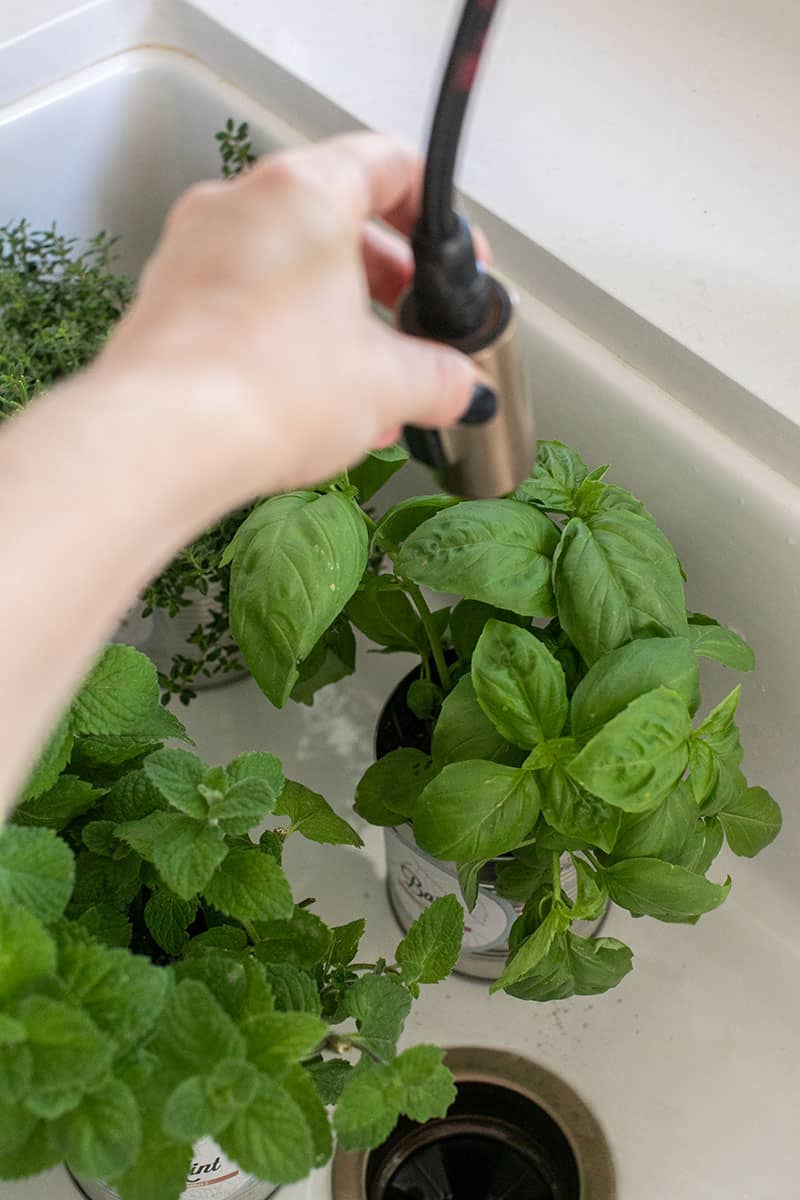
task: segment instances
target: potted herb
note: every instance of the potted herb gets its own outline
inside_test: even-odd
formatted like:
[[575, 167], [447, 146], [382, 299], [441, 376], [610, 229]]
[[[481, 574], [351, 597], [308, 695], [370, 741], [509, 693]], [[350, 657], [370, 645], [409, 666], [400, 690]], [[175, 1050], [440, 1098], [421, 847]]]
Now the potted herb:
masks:
[[[102, 231], [82, 248], [77, 239], [62, 236], [56, 229], [34, 230], [23, 220], [0, 227], [0, 421], [26, 405], [33, 396], [91, 362], [133, 297], [133, 282], [117, 269], [115, 240]], [[245, 672], [228, 625], [228, 572], [219, 565], [222, 552], [250, 508], [228, 516], [183, 549], [146, 590], [141, 604], [135, 606], [124, 623], [119, 638], [147, 652], [159, 668], [165, 699], [174, 694], [187, 704], [200, 688], [241, 678]], [[224, 177], [233, 177], [254, 161], [247, 125], [229, 121], [217, 136]]]
[[[282, 844], [295, 833], [321, 843], [360, 845], [360, 838], [316, 793], [284, 779], [279, 761], [269, 753], [243, 754], [226, 766], [207, 766], [188, 750], [164, 748], [163, 738], [188, 739], [179, 721], [160, 706], [156, 669], [132, 648], [116, 645], [106, 650], [53, 735], [22, 797], [12, 824], [0, 833], [0, 1178], [15, 1179], [65, 1161], [89, 1196], [130, 1200], [175, 1200], [190, 1183], [218, 1184], [214, 1195], [262, 1200], [280, 1184], [301, 1178], [332, 1154], [332, 1124], [344, 1148], [373, 1147], [386, 1137], [401, 1113], [420, 1121], [444, 1114], [455, 1093], [439, 1049], [424, 1044], [396, 1053], [397, 1041], [419, 985], [446, 976], [459, 951], [462, 911], [451, 897], [428, 911], [396, 949], [394, 964], [354, 962], [365, 923], [362, 918], [331, 928], [303, 901], [295, 903], [281, 865]], [[284, 824], [253, 841], [247, 832], [273, 812]]]
[[[735, 717], [739, 687], [701, 721], [698, 659], [706, 656], [740, 672], [753, 669], [753, 653], [736, 633], [685, 607], [681, 566], [670, 544], [640, 501], [558, 442], [544, 442], [531, 476], [511, 498], [464, 503], [444, 494], [402, 500], [375, 522], [360, 505], [403, 460], [403, 451], [379, 452], [355, 471], [318, 489], [276, 497], [255, 508], [230, 545], [233, 632], [256, 679], [273, 704], [282, 705], [302, 682], [308, 690], [350, 672], [351, 624], [384, 651], [410, 651], [421, 661], [392, 696], [378, 723], [378, 758], [357, 787], [356, 810], [374, 824], [387, 826], [391, 895], [403, 923], [438, 894], [461, 887], [472, 938], [461, 964], [520, 997], [540, 1000], [605, 991], [631, 969], [631, 950], [615, 939], [592, 936], [609, 900], [638, 915], [691, 923], [726, 900], [730, 885], [705, 878], [725, 839], [733, 853], [752, 857], [780, 830], [780, 809], [765, 790], [748, 786], [740, 767], [742, 752]], [[420, 587], [462, 598], [431, 612]]]

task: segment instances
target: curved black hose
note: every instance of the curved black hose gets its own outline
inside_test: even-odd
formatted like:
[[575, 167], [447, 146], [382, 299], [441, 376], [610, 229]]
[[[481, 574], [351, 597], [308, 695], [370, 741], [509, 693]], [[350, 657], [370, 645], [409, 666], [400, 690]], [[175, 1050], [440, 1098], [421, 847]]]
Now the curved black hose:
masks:
[[454, 176], [461, 133], [468, 104], [480, 62], [485, 40], [499, 0], [466, 0], [440, 90], [431, 130], [425, 171], [420, 233], [428, 240], [443, 240], [457, 232], [459, 219], [453, 208]]

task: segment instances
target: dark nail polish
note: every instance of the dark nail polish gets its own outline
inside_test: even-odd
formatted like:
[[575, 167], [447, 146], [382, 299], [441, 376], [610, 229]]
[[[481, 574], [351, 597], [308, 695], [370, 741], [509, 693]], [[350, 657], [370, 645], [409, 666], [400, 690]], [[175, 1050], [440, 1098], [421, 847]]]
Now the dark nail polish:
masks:
[[497, 395], [492, 389], [484, 385], [477, 385], [473, 393], [470, 405], [460, 419], [460, 425], [477, 425], [485, 423], [495, 416], [498, 406]]

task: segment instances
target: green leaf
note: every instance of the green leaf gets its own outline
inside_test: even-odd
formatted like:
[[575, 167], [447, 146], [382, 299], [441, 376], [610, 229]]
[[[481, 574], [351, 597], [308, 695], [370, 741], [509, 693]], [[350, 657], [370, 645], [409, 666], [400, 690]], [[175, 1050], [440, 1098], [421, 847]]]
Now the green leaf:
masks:
[[[117, 836], [129, 845], [143, 858], [153, 863], [157, 847], [167, 838], [171, 837], [176, 822], [190, 820], [173, 812], [155, 811], [142, 818], [120, 823], [117, 827]], [[199, 822], [192, 822], [198, 829], [202, 827]]]
[[132, 927], [126, 915], [115, 908], [113, 903], [93, 905], [82, 912], [77, 923], [98, 941], [112, 947], [128, 947], [131, 939]]
[[119, 1053], [139, 1043], [152, 1029], [158, 1020], [172, 986], [170, 974], [139, 955], [133, 955], [124, 949], [105, 947], [81, 939], [61, 943], [59, 950], [59, 972], [65, 988], [63, 997], [84, 1011], [101, 1031], [114, 1039]]
[[19, 798], [21, 804], [47, 791], [54, 786], [70, 759], [74, 741], [68, 712], [62, 718], [52, 733]]
[[405, 465], [409, 458], [409, 452], [401, 445], [393, 445], [383, 449], [370, 452], [358, 465], [349, 469], [349, 482], [358, 489], [359, 500], [363, 504], [385, 485], [392, 476]]
[[575, 496], [574, 514], [585, 519], [605, 511], [620, 510], [633, 513], [654, 523], [653, 517], [641, 502], [626, 489], [600, 480], [592, 473], [579, 487]]
[[418, 497], [402, 500], [389, 509], [380, 521], [373, 535], [372, 542], [394, 556], [407, 537], [421, 525], [437, 513], [458, 504], [460, 500], [450, 495], [439, 494], [428, 496]]
[[319, 1016], [308, 1012], [277, 1011], [250, 1018], [245, 1022], [244, 1027], [249, 1059], [260, 1071], [270, 1075], [282, 1075], [289, 1067], [314, 1051], [324, 1040], [328, 1033], [328, 1026]]
[[615, 843], [620, 826], [621, 811], [594, 796], [587, 795], [568, 774], [568, 768], [577, 751], [577, 743], [572, 739], [559, 739], [539, 746], [524, 764], [527, 768], [536, 770], [542, 805], [542, 813], [548, 825], [566, 838], [584, 842], [610, 852]]
[[589, 792], [614, 806], [630, 812], [642, 812], [656, 807], [676, 786], [687, 765], [690, 728], [689, 715], [684, 699], [676, 693], [660, 687], [634, 700], [595, 735], [567, 767], [568, 774]]
[[257, 927], [260, 940], [253, 950], [257, 958], [264, 963], [290, 963], [302, 969], [313, 968], [327, 957], [331, 943], [331, 931], [320, 918], [306, 909], [296, 907], [290, 919], [259, 922]]
[[214, 926], [204, 932], [194, 936], [186, 948], [184, 957], [192, 957], [220, 949], [234, 953], [245, 949], [248, 943], [248, 939], [243, 929], [236, 926], [226, 924]]
[[474, 759], [508, 762], [515, 754], [508, 739], [502, 735], [489, 719], [478, 702], [470, 675], [463, 675], [445, 699], [435, 726], [432, 741], [433, 764], [438, 769], [450, 763]]
[[332, 936], [329, 957], [331, 963], [342, 965], [347, 965], [355, 958], [360, 942], [365, 930], [366, 921], [363, 917], [331, 929]]
[[[30, 1049], [22, 1043], [27, 1039], [27, 1032], [23, 1024], [15, 1019], [4, 1017], [4, 1022], [11, 1022], [16, 1032], [14, 1036], [22, 1040], [9, 1040], [0, 1046], [0, 1117], [5, 1104], [15, 1105], [19, 1109], [20, 1097], [26, 1096], [29, 1090], [33, 1073], [33, 1056]], [[4, 1134], [9, 1132], [0, 1129], [0, 1158], [3, 1153]]]
[[608, 899], [607, 891], [598, 881], [598, 876], [585, 860], [575, 855], [571, 855], [572, 864], [576, 873], [577, 885], [577, 892], [569, 912], [571, 921], [583, 920], [594, 921], [601, 917], [606, 907]]
[[700, 704], [699, 673], [696, 659], [687, 638], [644, 638], [627, 644], [602, 656], [591, 668], [575, 689], [570, 706], [572, 733], [576, 736], [592, 735], [609, 722], [635, 699], [659, 687], [664, 687], [680, 695], [691, 713], [696, 711]]
[[338, 1144], [343, 1150], [370, 1149], [384, 1142], [396, 1124], [403, 1096], [402, 1082], [392, 1070], [371, 1063], [353, 1071], [344, 1086], [335, 1111], [334, 1122]]
[[589, 473], [588, 468], [578, 454], [558, 441], [539, 441], [537, 449], [537, 461], [530, 476], [514, 493], [515, 499], [532, 503], [547, 511], [569, 513], [574, 509], [578, 489]]
[[486, 865], [487, 860], [477, 860], [458, 865], [457, 873], [460, 890], [468, 912], [472, 912], [477, 902], [481, 879], [481, 872]]
[[63, 1159], [63, 1151], [55, 1130], [48, 1122], [38, 1121], [30, 1114], [21, 1115], [14, 1114], [10, 1119], [0, 1112], [4, 1124], [11, 1127], [14, 1134], [20, 1135], [16, 1145], [6, 1152], [0, 1152], [0, 1178], [7, 1180], [19, 1179], [37, 1175], [54, 1166]]
[[710, 816], [738, 800], [746, 789], [747, 783], [739, 767], [743, 756], [738, 729], [734, 720], [741, 689], [737, 686], [724, 700], [713, 709], [692, 736], [690, 744], [690, 780], [695, 798], [700, 805], [703, 816]]
[[693, 650], [696, 655], [713, 659], [732, 669], [744, 672], [752, 671], [755, 667], [755, 656], [752, 650], [740, 635], [729, 629], [716, 623], [694, 624], [692, 613], [689, 618], [688, 636]]
[[82, 840], [84, 845], [95, 854], [111, 858], [121, 858], [130, 853], [130, 848], [116, 837], [116, 827], [114, 821], [98, 820], [90, 822], [83, 826], [82, 833]]
[[162, 1123], [165, 1133], [177, 1141], [196, 1141], [203, 1136], [217, 1136], [237, 1114], [251, 1103], [259, 1088], [259, 1072], [252, 1063], [236, 1058], [217, 1061], [207, 1075], [199, 1074], [183, 1081], [169, 1096], [164, 1109]]
[[404, 981], [408, 984], [423, 983], [435, 983], [447, 977], [453, 969], [460, 954], [464, 927], [464, 916], [462, 907], [454, 895], [447, 895], [436, 899], [413, 923], [405, 937], [397, 947], [396, 959], [401, 968]]
[[0, 908], [0, 1002], [6, 1001], [19, 989], [40, 977], [53, 973], [56, 967], [56, 951], [54, 942], [41, 923], [23, 906], [2, 904]]
[[175, 1143], [159, 1132], [157, 1137], [147, 1139], [147, 1153], [139, 1156], [134, 1166], [115, 1180], [114, 1188], [124, 1200], [173, 1200], [183, 1192], [192, 1161], [191, 1147], [186, 1143]]
[[118, 768], [127, 766], [131, 769], [139, 765], [133, 761], [143, 758], [161, 748], [161, 741], [153, 734], [139, 736], [131, 735], [80, 736], [75, 739], [70, 765], [75, 773], [93, 778], [100, 775], [104, 767], [109, 776]]
[[329, 1159], [333, 1150], [330, 1122], [319, 1096], [315, 1083], [301, 1067], [294, 1067], [282, 1078], [282, 1086], [301, 1111], [312, 1138], [315, 1167], [323, 1166]]
[[183, 728], [162, 708], [156, 668], [147, 657], [128, 645], [114, 644], [106, 647], [99, 660], [87, 677], [72, 705], [71, 726], [74, 733], [84, 735], [131, 735], [175, 736], [175, 728]]
[[550, 580], [551, 559], [558, 542], [558, 531], [551, 521], [537, 510], [512, 500], [466, 501], [436, 514], [408, 537], [397, 558], [396, 565], [399, 574], [439, 590], [505, 607], [524, 615], [549, 617], [555, 611]]
[[553, 908], [538, 926], [535, 931], [523, 940], [511, 955], [501, 976], [490, 985], [490, 993], [508, 988], [534, 971], [549, 953], [555, 938], [569, 926], [571, 916], [559, 908]]
[[652, 858], [638, 858], [620, 862], [603, 870], [602, 877], [612, 899], [635, 915], [649, 915], [665, 921], [680, 921], [697, 917], [716, 908], [723, 903], [730, 889], [730, 879], [723, 885], [714, 884], [684, 868]]
[[524, 748], [530, 748], [540, 742], [559, 737], [566, 719], [568, 704], [564, 674], [558, 662], [532, 633], [507, 623], [489, 620], [474, 651], [471, 671], [473, 684], [479, 704], [501, 734], [511, 742]]
[[522, 628], [530, 627], [530, 618], [520, 616], [516, 613], [474, 600], [461, 600], [452, 610], [450, 618], [450, 634], [453, 645], [460, 660], [466, 663], [470, 661], [481, 634], [488, 621], [492, 619], [518, 625]]
[[245, 834], [275, 810], [276, 797], [272, 790], [260, 779], [252, 778], [241, 780], [229, 786], [222, 796], [209, 800], [209, 824], [219, 822], [219, 826], [227, 833], [235, 835]]
[[225, 1059], [241, 1059], [245, 1057], [245, 1041], [232, 1020], [214, 998], [206, 986], [196, 980], [187, 979], [180, 982], [170, 995], [163, 1010], [156, 1037], [152, 1047], [159, 1058], [163, 1069], [180, 1077], [195, 1075], [200, 1064], [207, 1072], [215, 1063]]
[[632, 968], [632, 954], [629, 948], [614, 938], [582, 938], [567, 930], [555, 940], [548, 954], [531, 974], [508, 988], [509, 994], [521, 999], [542, 1002], [566, 998], [575, 995], [594, 995], [604, 992], [617, 985]]
[[354, 808], [357, 814], [373, 825], [394, 826], [402, 823], [414, 814], [417, 802], [424, 789], [434, 775], [433, 761], [419, 749], [403, 748], [393, 751], [379, 759], [367, 769], [356, 789]]
[[400, 1104], [401, 1111], [412, 1120], [422, 1123], [435, 1118], [443, 1118], [456, 1098], [456, 1090], [452, 1074], [443, 1064], [444, 1052], [434, 1045], [419, 1044], [404, 1051], [394, 1062], [391, 1069], [400, 1086], [401, 1095]]
[[168, 805], [161, 793], [150, 781], [143, 769], [133, 771], [125, 775], [114, 784], [104, 803], [104, 815], [109, 819], [119, 822], [127, 822], [138, 821], [156, 811], [164, 811]]
[[312, 1062], [306, 1068], [307, 1073], [316, 1090], [321, 1102], [326, 1105], [335, 1105], [338, 1101], [347, 1080], [353, 1069], [350, 1063], [344, 1060], [335, 1058], [330, 1060]]
[[339, 817], [324, 798], [298, 782], [287, 781], [276, 807], [278, 813], [287, 815], [292, 823], [290, 832], [299, 832], [307, 839], [318, 843], [363, 846], [363, 841], [346, 821]]
[[109, 859], [84, 850], [77, 856], [75, 883], [70, 902], [70, 914], [83, 914], [86, 910], [106, 904], [114, 904], [119, 912], [127, 906], [141, 887], [141, 860], [135, 855], [129, 855], [121, 859]]
[[144, 765], [144, 772], [148, 780], [173, 807], [195, 818], [204, 819], [209, 805], [197, 789], [204, 779], [207, 769], [204, 763], [194, 755], [182, 749], [162, 749], [149, 756]]
[[168, 887], [184, 900], [190, 900], [199, 892], [206, 891], [210, 885], [215, 871], [229, 854], [222, 829], [208, 827], [187, 816], [175, 816], [165, 832], [164, 839], [155, 846], [152, 860]]
[[22, 1023], [10, 1017], [0, 1013], [0, 1046], [18, 1045], [24, 1043], [27, 1038], [27, 1033]]
[[342, 613], [321, 636], [307, 657], [298, 668], [298, 678], [291, 692], [291, 700], [312, 706], [317, 691], [352, 674], [355, 670], [356, 652], [356, 641], [350, 622]]
[[753, 857], [773, 841], [780, 832], [782, 824], [782, 814], [779, 806], [764, 788], [752, 787], [718, 813], [718, 817], [730, 849], [738, 856]]
[[319, 1016], [321, 1012], [321, 1005], [317, 986], [313, 978], [305, 971], [287, 962], [266, 963], [263, 968], [274, 997], [275, 1009], [284, 1012], [306, 1012]]
[[46, 826], [56, 830], [61, 830], [77, 816], [89, 809], [97, 799], [103, 795], [103, 791], [76, 777], [68, 774], [60, 777], [52, 788], [20, 805], [14, 814], [14, 822], [19, 825]]
[[679, 781], [676, 787], [656, 809], [642, 813], [625, 813], [622, 817], [619, 833], [613, 848], [613, 854], [615, 859], [658, 858], [668, 862], [677, 862], [697, 820], [698, 808], [687, 781]]
[[391, 650], [404, 650], [419, 654], [424, 653], [427, 645], [426, 636], [419, 617], [401, 586], [391, 575], [367, 575], [347, 605], [347, 615], [361, 632], [374, 642]]
[[141, 1126], [138, 1107], [133, 1094], [120, 1080], [113, 1080], [84, 1097], [79, 1106], [64, 1116], [60, 1123], [65, 1159], [73, 1170], [88, 1177], [107, 1178], [126, 1170], [138, 1156], [141, 1142]]
[[254, 849], [232, 849], [203, 889], [206, 899], [220, 911], [239, 920], [260, 920], [267, 921], [291, 918], [294, 906], [290, 888], [282, 869], [272, 858]]
[[101, 1032], [87, 1014], [67, 1003], [40, 995], [31, 995], [21, 1001], [14, 1013], [27, 1030], [27, 1045], [32, 1055], [32, 1074], [28, 1103], [45, 1103], [58, 1093], [78, 1093], [102, 1081], [110, 1065], [115, 1048], [112, 1040]]
[[273, 1081], [264, 1080], [248, 1107], [237, 1115], [218, 1138], [220, 1146], [244, 1171], [276, 1184], [289, 1183], [305, 1177], [313, 1167], [316, 1157], [311, 1134], [302, 1110], [285, 1088]]
[[347, 1013], [356, 1020], [358, 1032], [351, 1040], [382, 1061], [389, 1062], [395, 1055], [397, 1042], [411, 1008], [411, 997], [395, 975], [381, 974], [363, 975], [348, 992], [345, 1001]]
[[425, 721], [433, 715], [440, 706], [443, 698], [442, 690], [430, 680], [420, 679], [412, 680], [407, 690], [405, 701], [407, 706], [416, 718], [421, 721]]
[[[215, 950], [210, 949], [205, 953], [191, 956], [173, 964], [174, 975], [177, 981], [192, 980], [204, 985], [226, 1013], [236, 1021], [240, 1021], [247, 1005], [248, 999], [250, 965], [247, 960], [221, 949]], [[266, 1010], [270, 1011], [272, 1006], [267, 999]]]
[[46, 924], [56, 921], [63, 913], [71, 893], [75, 874], [74, 858], [68, 846], [52, 830], [10, 826], [0, 832], [0, 905], [19, 904], [29, 909], [32, 914]]
[[[240, 529], [234, 544], [231, 584], [231, 628], [255, 681], [278, 708], [285, 704], [299, 676], [298, 666], [351, 598], [363, 574], [367, 556], [366, 526], [354, 502], [340, 494], [299, 493], [275, 497], [258, 507]], [[255, 530], [251, 538], [246, 527], [253, 522]]]
[[554, 559], [553, 578], [559, 621], [589, 666], [608, 652], [637, 638], [686, 636], [687, 631], [682, 582], [679, 566], [671, 545], [653, 523], [643, 517], [627, 512], [604, 512], [585, 521], [573, 517], [565, 527]]
[[535, 778], [531, 772], [478, 760], [447, 765], [424, 790], [417, 803], [414, 820], [415, 837], [422, 848], [439, 858], [459, 862], [496, 857], [507, 852], [523, 841], [534, 825], [539, 814], [540, 800]]
[[166, 953], [173, 957], [179, 956], [189, 940], [187, 929], [195, 917], [197, 910], [197, 901], [184, 901], [166, 889], [159, 889], [151, 895], [144, 908], [144, 918], [146, 926], [156, 942]]
[[226, 769], [229, 784], [233, 785], [245, 779], [258, 779], [276, 798], [281, 794], [285, 781], [281, 764], [278, 758], [271, 754], [263, 752], [247, 752], [239, 756], [230, 762]]

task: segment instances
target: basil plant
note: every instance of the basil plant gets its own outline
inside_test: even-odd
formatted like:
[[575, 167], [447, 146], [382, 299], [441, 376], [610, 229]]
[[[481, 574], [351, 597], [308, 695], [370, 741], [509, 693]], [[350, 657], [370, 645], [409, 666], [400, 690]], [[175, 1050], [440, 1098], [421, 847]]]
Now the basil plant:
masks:
[[[420, 916], [395, 951], [395, 962], [355, 962], [365, 926], [363, 917], [332, 927], [311, 909], [312, 899], [296, 902], [280, 861], [285, 841], [295, 835], [320, 843], [360, 846], [360, 837], [319, 795], [284, 777], [279, 759], [262, 752], [242, 754], [226, 766], [208, 766], [188, 750], [165, 748], [164, 738], [189, 740], [180, 722], [160, 705], [156, 668], [131, 647], [109, 646], [56, 730], [27, 786], [11, 825], [0, 832], [0, 1180], [33, 1175], [63, 1160], [79, 1175], [103, 1179], [125, 1200], [176, 1200], [184, 1191], [196, 1141], [208, 1136], [247, 1174], [278, 1184], [299, 1179], [330, 1158], [334, 1136], [344, 1148], [372, 1148], [387, 1137], [401, 1113], [417, 1121], [443, 1116], [456, 1093], [439, 1048], [422, 1044], [397, 1052], [397, 1043], [419, 987], [447, 976], [459, 952], [464, 917], [455, 897], [445, 897]], [[256, 840], [248, 832], [272, 813], [282, 822]]]
[[[406, 458], [400, 447], [374, 453], [354, 471], [319, 488], [277, 496], [257, 506], [226, 552], [232, 566], [232, 629], [256, 679], [273, 704], [312, 700], [314, 691], [355, 669], [355, 627], [383, 651], [411, 651], [420, 661], [405, 702], [424, 736], [387, 754], [367, 771], [358, 788], [355, 810], [378, 826], [412, 822], [417, 843], [433, 856], [457, 863], [465, 904], [474, 906], [482, 866], [494, 859], [499, 894], [525, 906], [512, 930], [506, 971], [492, 987], [533, 1001], [604, 992], [631, 970], [631, 949], [612, 937], [578, 937], [571, 923], [599, 918], [609, 899], [635, 915], [691, 924], [726, 900], [732, 881], [712, 882], [706, 875], [726, 840], [732, 853], [751, 858], [773, 840], [781, 827], [780, 809], [764, 789], [746, 784], [736, 720], [739, 687], [702, 717], [698, 659], [710, 658], [737, 672], [752, 671], [755, 656], [742, 638], [710, 617], [686, 611], [682, 568], [671, 545], [640, 501], [559, 442], [543, 442], [531, 476], [509, 498], [462, 502], [446, 494], [402, 500], [377, 520], [362, 507]], [[559, 864], [564, 853], [572, 857], [579, 887], [571, 899], [561, 889]], [[431, 612], [420, 587], [462, 599]]]

